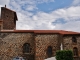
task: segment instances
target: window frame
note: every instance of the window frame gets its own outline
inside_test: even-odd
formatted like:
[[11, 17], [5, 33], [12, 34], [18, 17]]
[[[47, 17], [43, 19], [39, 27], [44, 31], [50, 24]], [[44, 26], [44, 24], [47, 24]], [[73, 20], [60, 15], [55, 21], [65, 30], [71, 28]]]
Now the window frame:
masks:
[[75, 47], [73, 49], [73, 56], [76, 57], [78, 56], [78, 49], [79, 48]]
[[47, 51], [46, 52], [48, 57], [52, 57], [53, 53], [53, 49], [52, 46], [48, 46], [47, 49]]
[[30, 43], [25, 43], [23, 46], [23, 53], [30, 53], [31, 52]]
[[73, 36], [72, 39], [72, 43], [75, 44], [77, 43], [77, 40], [75, 36]]

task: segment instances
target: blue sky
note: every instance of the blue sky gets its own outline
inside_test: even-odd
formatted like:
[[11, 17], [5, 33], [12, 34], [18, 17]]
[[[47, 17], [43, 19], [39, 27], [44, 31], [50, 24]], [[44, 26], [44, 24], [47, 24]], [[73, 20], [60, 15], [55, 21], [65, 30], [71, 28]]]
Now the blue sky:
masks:
[[80, 32], [80, 26], [79, 28], [80, 24], [80, 0], [0, 0], [0, 7], [4, 6], [6, 4], [8, 9], [9, 7], [12, 11], [13, 10], [17, 12], [18, 19], [16, 29], [19, 30], [19, 29], [21, 30], [25, 29], [23, 30], [37, 30], [35, 29], [40, 30], [67, 30]]
[[64, 8], [70, 6], [72, 2], [72, 0], [55, 0], [54, 2], [46, 3], [37, 4], [38, 9], [45, 12], [49, 12], [54, 10]]

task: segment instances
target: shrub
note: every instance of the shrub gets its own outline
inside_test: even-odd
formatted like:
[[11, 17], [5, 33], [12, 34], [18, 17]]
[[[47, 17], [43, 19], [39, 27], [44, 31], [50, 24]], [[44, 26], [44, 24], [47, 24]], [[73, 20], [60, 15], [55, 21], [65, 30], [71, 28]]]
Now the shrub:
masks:
[[60, 50], [56, 52], [56, 60], [73, 60], [73, 54], [71, 50]]

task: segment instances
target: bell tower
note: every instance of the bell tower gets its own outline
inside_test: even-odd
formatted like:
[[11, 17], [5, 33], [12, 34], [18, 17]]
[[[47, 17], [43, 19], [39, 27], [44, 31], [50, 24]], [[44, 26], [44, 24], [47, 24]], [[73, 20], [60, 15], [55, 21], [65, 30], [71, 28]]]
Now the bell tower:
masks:
[[[1, 20], [0, 21], [1, 21], [1, 24], [3, 24], [1, 25], [1, 30], [15, 30], [16, 29], [16, 22], [18, 19], [17, 19], [17, 15], [15, 11], [11, 10], [10, 9], [6, 8], [6, 4], [5, 7], [1, 7]], [[2, 20], [2, 21], [1, 20]]]

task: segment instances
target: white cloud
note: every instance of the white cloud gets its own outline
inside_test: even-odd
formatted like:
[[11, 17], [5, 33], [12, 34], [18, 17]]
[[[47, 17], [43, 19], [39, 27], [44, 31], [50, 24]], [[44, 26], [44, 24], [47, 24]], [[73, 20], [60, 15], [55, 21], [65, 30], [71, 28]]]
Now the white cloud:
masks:
[[[18, 2], [20, 2], [21, 5], [22, 3], [24, 4], [27, 3], [27, 4], [39, 4], [39, 3], [49, 3], [49, 2], [54, 2], [54, 0], [17, 0]], [[21, 1], [21, 2], [20, 1]]]
[[[60, 9], [58, 9], [49, 13], [47, 13], [40, 11], [36, 13], [38, 14], [33, 15], [33, 14], [30, 16], [22, 14], [21, 13], [22, 17], [20, 16], [19, 15], [21, 14], [18, 15], [19, 19], [19, 21], [17, 23], [17, 29], [59, 29], [68, 30], [79, 31], [80, 27], [79, 29], [80, 23], [79, 25], [80, 21], [79, 22], [80, 16], [79, 18], [80, 14], [80, 11], [79, 13], [80, 7], [80, 6], [73, 7], [72, 5], [72, 7]], [[55, 21], [60, 19], [61, 17], [63, 19], [67, 22], [62, 24], [63, 23], [60, 23], [53, 24], [54, 21], [55, 23]]]
[[72, 3], [72, 5], [76, 6], [80, 5], [80, 0], [74, 0]]
[[77, 18], [80, 18], [79, 15], [80, 17], [80, 14], [79, 9], [80, 11], [80, 6], [74, 7], [72, 5], [72, 7], [60, 9], [57, 10], [50, 13], [55, 14], [53, 15], [57, 18], [62, 18], [66, 20], [72, 20]]
[[19, 3], [14, 0], [10, 0], [10, 6], [9, 6], [11, 9], [17, 11], [15, 12], [19, 11], [20, 13], [21, 9], [21, 6], [18, 4]]
[[[19, 9], [19, 11], [24, 10], [33, 11], [31, 10], [39, 9], [35, 6], [38, 4], [45, 3], [54, 2], [54, 0], [10, 0], [10, 5], [11, 9], [14, 9], [18, 11]], [[17, 7], [16, 8], [16, 6], [17, 6]]]
[[0, 0], [0, 17], [1, 15], [1, 7], [5, 6], [6, 4], [8, 8], [10, 0]]
[[57, 17], [55, 18], [63, 18], [66, 22], [67, 20], [67, 22], [63, 24], [59, 23], [56, 23], [55, 28], [56, 29], [69, 30], [76, 31], [80, 32], [79, 30], [80, 30], [79, 26], [80, 24], [80, 13], [79, 9], [80, 11], [80, 6], [73, 7], [72, 5], [72, 7], [61, 9], [59, 9], [55, 11], [54, 10], [52, 14], [55, 16]]
[[0, 5], [0, 18], [1, 16], [1, 9], [2, 5]]
[[[51, 18], [48, 18], [49, 17], [49, 14], [46, 13], [43, 13], [43, 12], [38, 12], [36, 15], [32, 15], [32, 17], [29, 16], [29, 15], [25, 15], [20, 13], [18, 14], [18, 19], [20, 20], [17, 22], [17, 29], [20, 29], [20, 28], [23, 29], [25, 28], [25, 29], [53, 29], [55, 26], [54, 26], [51, 23], [53, 21], [53, 18], [52, 17]], [[21, 28], [21, 26], [25, 26]], [[47, 18], [46, 17], [47, 17]], [[47, 18], [48, 18], [48, 19]]]
[[[79, 31], [80, 30], [79, 26], [80, 26], [79, 22], [80, 23], [79, 19], [80, 21], [80, 12], [79, 9], [80, 11], [80, 6], [75, 5], [77, 6], [75, 6], [73, 5], [67, 8], [58, 9], [54, 11], [52, 11], [48, 13], [42, 12], [44, 11], [38, 11], [35, 15], [32, 13], [28, 11], [31, 11], [37, 9], [36, 4], [45, 3], [54, 2], [54, 0], [36, 0], [38, 1], [34, 0], [23, 0], [25, 1], [21, 0], [10, 0], [10, 4], [9, 2], [11, 9], [12, 9], [16, 11], [17, 13], [18, 18], [17, 25], [17, 29], [49, 29], [47, 30], [52, 29], [50, 30], [57, 29], [70, 30], [75, 31]], [[60, 19], [62, 19], [67, 22], [63, 23], [55, 23], [54, 25], [54, 22], [57, 22], [55, 21], [60, 20], [62, 22]], [[71, 4], [75, 3], [73, 4], [79, 4], [76, 2], [80, 2], [77, 0], [73, 0], [75, 1]]]
[[[25, 15], [25, 14], [19, 12], [17, 14], [18, 15], [18, 18], [19, 20], [17, 21], [17, 29], [33, 29], [32, 26], [29, 25], [30, 24], [31, 18], [29, 17], [29, 15]], [[28, 13], [29, 14], [29, 13]], [[31, 14], [30, 15], [31, 15]]]
[[54, 2], [54, 0], [34, 0], [38, 2], [36, 3], [43, 3], [46, 2], [44, 3]]
[[34, 9], [38, 9], [36, 6], [28, 5], [25, 9], [29, 11], [33, 11]]
[[64, 24], [56, 24], [55, 27], [56, 25], [55, 29], [59, 29], [64, 30], [73, 31], [80, 32], [80, 26], [79, 28], [80, 24], [80, 21], [70, 21]]
[[10, 0], [0, 0], [0, 5], [4, 6], [7, 5], [8, 7]]

